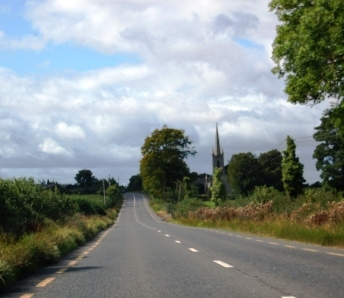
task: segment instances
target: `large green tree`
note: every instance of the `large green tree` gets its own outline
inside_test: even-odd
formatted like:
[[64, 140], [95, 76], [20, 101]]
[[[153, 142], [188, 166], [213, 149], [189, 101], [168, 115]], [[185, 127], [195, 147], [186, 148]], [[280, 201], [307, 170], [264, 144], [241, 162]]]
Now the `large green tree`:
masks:
[[127, 191], [135, 191], [142, 190], [142, 180], [140, 175], [134, 175], [129, 179], [129, 183], [127, 187]]
[[147, 137], [142, 147], [141, 148], [142, 158], [140, 162], [140, 175], [142, 179], [144, 189], [156, 196], [163, 197], [165, 192], [169, 188], [175, 188], [177, 180], [181, 181], [183, 177], [188, 175], [190, 171], [185, 161], [184, 160], [190, 155], [195, 155], [196, 151], [191, 146], [192, 143], [187, 136], [185, 136], [183, 130], [175, 129], [164, 126], [163, 128], [154, 130], [151, 136]]
[[234, 192], [239, 194], [246, 195], [253, 191], [256, 185], [262, 185], [262, 169], [259, 163], [257, 158], [250, 152], [246, 153], [242, 153], [234, 154], [229, 162], [227, 171], [228, 175], [229, 183], [234, 191]]
[[333, 118], [334, 110], [326, 110], [322, 118], [320, 126], [314, 128], [318, 131], [314, 134], [314, 138], [317, 142], [321, 142], [315, 149], [313, 156], [313, 158], [317, 159], [316, 166], [317, 170], [321, 170], [322, 172], [320, 176], [325, 184], [337, 190], [344, 190], [344, 136], [339, 133]]
[[303, 169], [304, 167], [302, 163], [300, 163], [299, 159], [296, 155], [296, 146], [294, 140], [289, 136], [287, 136], [287, 147], [285, 151], [283, 151], [282, 166], [282, 178], [284, 189], [290, 198], [295, 198], [301, 193], [304, 181], [306, 180], [303, 177]]
[[281, 191], [283, 190], [282, 175], [281, 164], [282, 160], [282, 156], [281, 152], [275, 149], [264, 153], [261, 153], [258, 158], [258, 161], [261, 166], [262, 170], [262, 176], [263, 184], [267, 186], [268, 187], [273, 187], [278, 190]]
[[328, 97], [336, 98], [342, 101], [344, 93], [344, 9], [343, 0], [271, 0], [269, 6], [277, 15], [280, 23], [277, 27], [277, 34], [273, 44], [273, 58], [277, 66], [272, 71], [282, 76], [286, 76], [286, 86], [285, 90], [289, 97], [288, 100], [293, 103], [305, 103], [310, 102], [317, 103]]
[[94, 184], [98, 182], [97, 180], [98, 179], [94, 177], [92, 171], [87, 169], [82, 169], [84, 170], [81, 170], [76, 174], [75, 179], [80, 186], [83, 187], [90, 187], [94, 185]]

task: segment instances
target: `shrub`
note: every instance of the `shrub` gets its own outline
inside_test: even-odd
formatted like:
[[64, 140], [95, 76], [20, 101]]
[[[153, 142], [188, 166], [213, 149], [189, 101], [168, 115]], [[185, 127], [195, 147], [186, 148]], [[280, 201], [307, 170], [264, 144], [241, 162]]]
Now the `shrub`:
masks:
[[264, 185], [265, 186], [256, 186], [251, 196], [250, 197], [251, 200], [258, 203], [265, 203], [269, 201], [272, 201], [281, 194], [273, 187], [268, 187]]
[[81, 212], [86, 215], [98, 214], [102, 215], [106, 215], [105, 207], [103, 203], [95, 201], [86, 197], [78, 196], [71, 197], [77, 205], [79, 213], [80, 212]]
[[188, 198], [190, 199], [185, 199], [180, 202], [176, 205], [176, 208], [174, 213], [173, 216], [178, 217], [187, 217], [189, 211], [194, 211], [203, 206], [203, 202], [201, 200], [194, 198]]

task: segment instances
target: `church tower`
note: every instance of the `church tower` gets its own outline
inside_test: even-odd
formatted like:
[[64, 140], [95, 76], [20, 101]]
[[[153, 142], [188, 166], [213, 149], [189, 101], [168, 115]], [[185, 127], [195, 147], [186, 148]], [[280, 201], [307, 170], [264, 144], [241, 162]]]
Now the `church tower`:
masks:
[[215, 146], [213, 149], [212, 157], [213, 163], [213, 169], [217, 167], [218, 168], [220, 168], [223, 172], [224, 166], [224, 155], [223, 148], [221, 151], [220, 145], [218, 129], [218, 126], [216, 122], [216, 129], [215, 142]]

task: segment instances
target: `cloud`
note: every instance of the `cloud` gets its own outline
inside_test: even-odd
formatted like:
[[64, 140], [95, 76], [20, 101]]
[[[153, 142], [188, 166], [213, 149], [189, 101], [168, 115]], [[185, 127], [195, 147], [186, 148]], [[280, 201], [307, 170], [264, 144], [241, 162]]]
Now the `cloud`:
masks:
[[71, 155], [71, 153], [67, 150], [58, 144], [57, 142], [50, 138], [46, 138], [41, 144], [40, 143], [38, 147], [42, 152], [50, 154], [63, 155]]
[[70, 139], [81, 139], [85, 138], [85, 134], [83, 130], [79, 126], [75, 125], [70, 125], [69, 127], [66, 123], [62, 122], [58, 122], [55, 127], [55, 131], [60, 138], [65, 139], [63, 138]]
[[[125, 179], [139, 172], [140, 149], [145, 139], [153, 130], [166, 124], [170, 127], [183, 129], [193, 142], [198, 153], [195, 158], [187, 159], [192, 171], [211, 173], [211, 150], [214, 145], [215, 123], [219, 123], [220, 140], [225, 152], [225, 159], [229, 160], [232, 154], [249, 151], [258, 154], [274, 149], [284, 142], [288, 134], [295, 138], [312, 135], [328, 102], [311, 108], [289, 104], [283, 91], [283, 81], [272, 75], [271, 47], [278, 19], [268, 9], [268, 0], [250, 1], [199, 0], [196, 5], [194, 0], [176, 1], [140, 0], [114, 1], [68, 0], [32, 0], [26, 4], [26, 17], [37, 34], [16, 39], [3, 33], [0, 42], [14, 41], [12, 48], [25, 47], [44, 54], [46, 49], [60, 44], [86, 47], [105, 55], [113, 53], [132, 53], [141, 58], [140, 63], [101, 67], [81, 72], [68, 70], [57, 73], [49, 72], [21, 76], [8, 68], [0, 68], [0, 161], [4, 166], [0, 173], [6, 177], [20, 174], [20, 167], [26, 175], [31, 173], [41, 179], [58, 179], [62, 182], [71, 182], [79, 169], [89, 168], [102, 178], [110, 174]], [[311, 155], [316, 143], [297, 143], [301, 161], [305, 163], [306, 178], [311, 182], [319, 179]], [[50, 65], [57, 64], [62, 57], [49, 57]]]

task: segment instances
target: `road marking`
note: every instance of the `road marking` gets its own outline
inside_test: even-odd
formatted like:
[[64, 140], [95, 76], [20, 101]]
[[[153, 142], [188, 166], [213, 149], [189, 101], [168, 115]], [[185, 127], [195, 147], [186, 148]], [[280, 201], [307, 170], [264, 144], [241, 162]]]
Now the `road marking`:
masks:
[[162, 231], [158, 230], [159, 233]]
[[233, 234], [232, 234], [228, 234], [226, 235], [233, 236]]
[[284, 245], [284, 247], [293, 248], [297, 248], [294, 246], [288, 245]]
[[234, 267], [230, 265], [219, 260], [214, 260], [214, 262], [226, 268], [231, 268]]
[[25, 294], [19, 297], [20, 298], [30, 298], [34, 296], [34, 294], [32, 293], [29, 293]]
[[38, 287], [44, 287], [56, 278], [52, 277], [49, 277], [51, 278], [47, 278], [35, 286]]
[[274, 245], [280, 245], [278, 243], [272, 242], [268, 242], [269, 244]]
[[256, 239], [258, 240], [255, 241], [263, 243], [264, 241]]
[[305, 248], [302, 248], [302, 250], [306, 251], [315, 252], [319, 252], [317, 250]]
[[94, 248], [98, 246], [96, 245], [91, 246]]
[[81, 255], [77, 257], [76, 260], [79, 260], [83, 258], [85, 256]]
[[61, 274], [65, 272], [68, 268], [69, 267], [65, 267], [60, 269], [55, 273], [60, 274]]
[[239, 235], [235, 235], [237, 236], [236, 237], [241, 238], [243, 237]]
[[69, 261], [68, 266], [72, 266], [76, 264], [78, 262], [75, 260], [70, 262]]
[[245, 239], [250, 240], [252, 240], [252, 238], [246, 237], [245, 238]]
[[198, 252], [199, 251], [193, 248], [189, 248], [190, 251], [194, 252]]
[[344, 254], [341, 254], [328, 252], [327, 254], [330, 255], [339, 256], [344, 257]]
[[297, 297], [291, 296], [283, 296], [280, 298], [295, 298]]
[[180, 244], [181, 242], [177, 240], [175, 242]]
[[165, 235], [166, 237], [170, 237], [170, 235], [166, 234]]
[[88, 251], [84, 251], [83, 254], [88, 254], [89, 252]]

